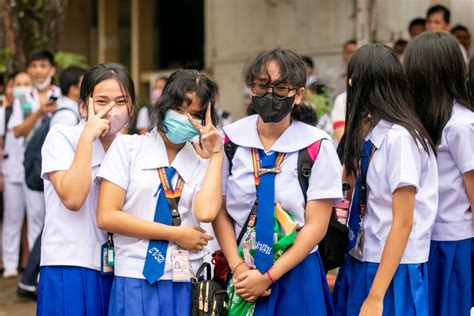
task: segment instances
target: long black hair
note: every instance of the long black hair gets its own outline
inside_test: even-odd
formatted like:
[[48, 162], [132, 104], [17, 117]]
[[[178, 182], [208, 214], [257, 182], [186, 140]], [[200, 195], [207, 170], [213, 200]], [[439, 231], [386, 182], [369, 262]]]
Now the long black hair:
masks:
[[348, 174], [355, 172], [356, 168], [355, 162], [360, 160], [360, 150], [363, 140], [361, 136], [361, 127], [365, 118], [370, 114], [374, 121], [381, 119], [403, 126], [417, 142], [419, 142], [428, 153], [430, 147], [434, 149], [427, 133], [410, 104], [411, 100], [403, 70], [397, 55], [390, 47], [380, 44], [370, 44], [362, 47], [353, 55], [348, 64], [348, 77], [352, 84], [347, 83], [346, 136], [344, 142], [344, 148], [343, 161]]
[[[301, 56], [290, 50], [278, 48], [276, 49], [264, 51], [258, 54], [246, 67], [244, 73], [244, 79], [247, 86], [250, 87], [256, 80], [260, 78], [262, 74], [268, 79], [268, 85], [271, 80], [266, 67], [271, 60], [277, 63], [279, 67], [280, 75], [278, 82], [273, 82], [274, 85], [283, 83], [292, 85], [299, 89], [305, 87], [307, 76], [306, 65]], [[297, 120], [314, 126], [317, 121], [317, 115], [313, 108], [303, 103], [294, 105], [291, 114], [292, 120]], [[248, 113], [254, 113], [251, 108]]]
[[161, 132], [167, 133], [164, 124], [164, 119], [165, 115], [168, 110], [179, 110], [185, 101], [189, 106], [193, 101], [186, 95], [194, 91], [201, 103], [201, 109], [195, 116], [204, 121], [206, 111], [210, 102], [212, 121], [213, 125], [217, 125], [218, 121], [217, 115], [215, 111], [215, 105], [216, 87], [213, 81], [203, 74], [196, 70], [186, 69], [182, 69], [174, 72], [168, 79], [159, 100], [151, 109], [151, 120], [153, 125]]
[[453, 102], [456, 101], [469, 109], [474, 110], [473, 106], [469, 103], [466, 82], [466, 66], [458, 42], [451, 34], [444, 32], [429, 32], [421, 35], [409, 45], [404, 58], [404, 66], [411, 93], [414, 101], [415, 109], [423, 124], [428, 132], [433, 143], [437, 146], [441, 139], [443, 129], [451, 117], [453, 108]]
[[470, 59], [469, 66], [468, 82], [468, 86], [469, 98], [472, 106], [473, 105], [474, 107], [474, 54]]

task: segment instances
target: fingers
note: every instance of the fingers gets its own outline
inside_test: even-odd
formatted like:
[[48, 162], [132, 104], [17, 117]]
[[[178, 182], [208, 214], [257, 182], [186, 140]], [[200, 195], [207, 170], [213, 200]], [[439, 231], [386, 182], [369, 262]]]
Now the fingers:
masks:
[[194, 127], [195, 128], [199, 131], [204, 128], [203, 127], [200, 123], [199, 123], [188, 113], [187, 115], [188, 119]]
[[261, 296], [264, 297], [272, 295], [271, 294], [271, 288], [270, 288], [266, 290], [265, 291]]
[[213, 240], [214, 238], [213, 236], [206, 234], [204, 234], [200, 237], [203, 239], [207, 241]]
[[116, 105], [115, 101], [112, 101], [101, 110], [96, 116], [100, 118], [102, 118]]
[[236, 278], [235, 283], [237, 283], [241, 282], [247, 278], [250, 271], [246, 271], [242, 273], [237, 277], [237, 280]]
[[88, 109], [88, 118], [94, 117], [95, 115], [94, 106], [94, 102], [92, 98], [90, 97], [89, 96]]
[[211, 102], [209, 102], [208, 105], [207, 110], [206, 108], [205, 123], [206, 126], [211, 125], [212, 125], [212, 121], [211, 108]]
[[192, 226], [195, 230], [200, 231], [200, 232], [205, 234], [206, 232], [204, 229], [198, 226]]

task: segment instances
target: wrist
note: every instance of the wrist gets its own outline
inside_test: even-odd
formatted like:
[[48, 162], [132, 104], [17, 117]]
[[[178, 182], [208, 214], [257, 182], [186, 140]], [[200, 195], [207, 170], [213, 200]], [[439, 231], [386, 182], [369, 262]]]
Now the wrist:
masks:
[[210, 158], [213, 159], [211, 158], [219, 159], [223, 159], [224, 155], [224, 153], [222, 149], [219, 149], [221, 150], [214, 151], [210, 153]]
[[262, 274], [262, 279], [263, 283], [267, 286], [267, 288], [271, 286], [276, 281], [273, 277], [270, 271], [271, 270], [267, 270], [266, 272]]
[[371, 289], [369, 292], [368, 297], [369, 300], [376, 301], [383, 301], [384, 297], [384, 294], [379, 291]]

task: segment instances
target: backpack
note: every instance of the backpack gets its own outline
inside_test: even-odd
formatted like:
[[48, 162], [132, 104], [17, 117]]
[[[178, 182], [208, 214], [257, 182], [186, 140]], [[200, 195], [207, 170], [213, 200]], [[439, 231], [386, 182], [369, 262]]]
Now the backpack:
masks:
[[23, 163], [25, 170], [25, 179], [27, 187], [32, 190], [37, 191], [44, 191], [44, 185], [42, 177], [41, 179], [42, 160], [42, 156], [41, 151], [47, 135], [49, 131], [50, 127], [50, 122], [52, 117], [59, 112], [63, 110], [67, 110], [71, 111], [75, 113], [72, 109], [66, 108], [60, 108], [55, 111], [51, 117], [45, 116], [44, 120], [42, 124], [35, 132], [31, 139], [28, 143], [25, 150], [24, 159]]
[[[319, 250], [325, 271], [327, 272], [342, 265], [344, 261], [348, 240], [348, 227], [331, 217], [326, 235], [319, 244]], [[307, 147], [299, 150], [298, 155], [297, 170], [298, 168], [298, 179], [305, 201], [307, 200], [307, 190], [309, 186], [309, 179], [311, 175], [312, 168], [318, 156], [323, 139], [320, 139]], [[233, 143], [226, 135], [224, 143], [224, 150], [229, 162], [229, 170], [231, 175], [232, 165], [232, 160], [239, 145]]]

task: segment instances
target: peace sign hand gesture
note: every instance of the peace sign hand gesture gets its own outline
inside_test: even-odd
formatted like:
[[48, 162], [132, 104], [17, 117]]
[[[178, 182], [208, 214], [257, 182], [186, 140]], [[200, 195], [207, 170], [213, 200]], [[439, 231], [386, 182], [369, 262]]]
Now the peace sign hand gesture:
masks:
[[205, 121], [205, 125], [203, 126], [194, 119], [192, 117], [190, 114], [187, 114], [189, 120], [192, 124], [200, 133], [200, 141], [203, 148], [206, 151], [210, 154], [219, 153], [223, 151], [223, 143], [222, 138], [220, 134], [216, 128], [212, 123], [211, 112], [211, 105], [210, 102], [206, 110]]
[[93, 141], [102, 136], [106, 135], [109, 128], [109, 121], [104, 118], [109, 111], [115, 106], [115, 102], [113, 101], [107, 105], [100, 111], [96, 115], [94, 109], [94, 102], [92, 98], [89, 98], [88, 109], [88, 113], [87, 122], [83, 133], [89, 137]]

